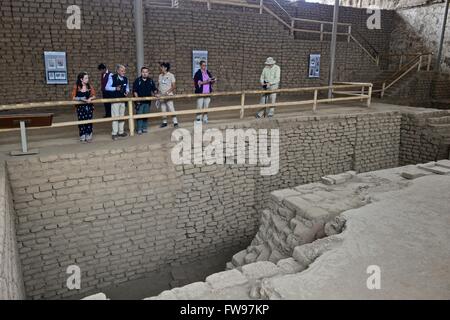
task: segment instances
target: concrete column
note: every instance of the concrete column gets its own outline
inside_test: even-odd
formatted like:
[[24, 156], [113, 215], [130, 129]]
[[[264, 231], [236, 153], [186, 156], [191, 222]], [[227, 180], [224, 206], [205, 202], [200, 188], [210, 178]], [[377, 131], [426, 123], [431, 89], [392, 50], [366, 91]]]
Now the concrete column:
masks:
[[[331, 87], [333, 84], [334, 73], [335, 65], [335, 60], [337, 41], [338, 18], [339, 14], [339, 0], [335, 0], [334, 10], [333, 21], [332, 38], [331, 42], [330, 55], [330, 60], [329, 81], [328, 83]], [[332, 98], [332, 89], [329, 89], [328, 96], [328, 98]]]
[[443, 45], [444, 44], [446, 28], [448, 16], [450, 1], [446, 0], [446, 6], [444, 11], [444, 15], [442, 24], [441, 35], [438, 53], [435, 70], [436, 72], [440, 72], [441, 66], [442, 57]]
[[134, 20], [135, 24], [136, 44], [136, 55], [137, 69], [137, 73], [139, 76], [141, 68], [144, 66], [144, 47], [143, 24], [144, 16], [143, 1], [141, 0], [134, 0]]

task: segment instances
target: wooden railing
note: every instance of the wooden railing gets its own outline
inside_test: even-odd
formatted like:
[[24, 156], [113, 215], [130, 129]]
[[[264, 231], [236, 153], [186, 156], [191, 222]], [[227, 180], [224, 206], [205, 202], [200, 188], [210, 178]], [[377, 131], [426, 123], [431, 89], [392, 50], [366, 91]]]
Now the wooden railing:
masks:
[[[195, 115], [199, 113], [214, 113], [232, 111], [239, 111], [240, 119], [244, 118], [245, 111], [269, 107], [275, 107], [279, 108], [293, 106], [308, 105], [312, 105], [312, 110], [316, 113], [319, 103], [330, 103], [344, 101], [361, 100], [359, 101], [367, 100], [367, 107], [370, 107], [372, 95], [372, 83], [347, 83], [342, 85], [302, 88], [281, 89], [273, 90], [257, 90], [226, 92], [220, 92], [208, 94], [186, 94], [170, 96], [138, 98], [100, 99], [92, 101], [93, 104], [114, 103], [126, 103], [128, 107], [128, 115], [117, 117], [78, 121], [61, 122], [53, 123], [50, 128], [58, 128], [93, 123], [91, 124], [105, 123], [115, 121], [128, 121], [129, 125], [130, 135], [133, 136], [135, 127], [134, 120], [157, 118], [182, 115]], [[135, 115], [134, 110], [134, 103], [138, 102], [162, 100], [168, 100], [191, 99], [203, 97], [220, 97], [223, 96], [240, 96], [240, 104], [221, 107], [215, 107], [201, 110], [197, 109], [182, 110], [174, 112], [159, 112]], [[250, 95], [257, 95], [275, 93], [308, 93], [312, 93], [312, 98], [308, 100], [299, 100], [295, 101], [263, 104], [246, 104], [246, 98]], [[86, 103], [75, 101], [58, 101], [56, 102], [46, 102], [26, 103], [7, 105], [0, 105], [0, 111], [14, 111], [19, 110], [82, 105]], [[319, 92], [323, 91], [327, 93], [330, 88], [336, 91], [361, 87], [368, 89], [360, 94], [354, 96], [334, 98], [330, 98], [319, 99]], [[12, 129], [1, 129], [0, 132], [21, 130], [18, 128]], [[28, 128], [31, 129], [43, 129], [47, 127]]]
[[398, 66], [398, 70], [400, 70], [409, 62], [411, 58], [414, 59], [419, 56], [422, 56], [422, 61], [421, 68], [422, 66], [426, 67], [426, 71], [430, 71], [432, 66], [433, 53], [401, 53], [399, 54], [392, 54], [384, 55], [382, 56], [387, 58], [389, 62], [389, 65], [393, 65], [397, 64]]
[[[434, 55], [431, 53], [419, 53], [415, 54], [406, 54], [400, 55], [400, 61], [399, 70], [381, 84], [381, 89], [374, 90], [374, 92], [380, 92], [381, 99], [383, 98], [387, 90], [409, 74], [414, 71], [420, 71], [425, 65], [427, 71], [431, 71], [432, 56]], [[412, 56], [413, 58], [405, 63], [403, 63], [402, 57]]]
[[[277, 0], [259, 0], [259, 4], [251, 3], [244, 1], [222, 0], [191, 0], [194, 2], [206, 3], [208, 10], [211, 10], [213, 4], [236, 6], [247, 8], [259, 9], [259, 13], [261, 14], [265, 11], [290, 30], [292, 36], [295, 32], [310, 33], [316, 34], [320, 36], [320, 41], [323, 41], [325, 35], [331, 35], [333, 32], [325, 30], [325, 26], [332, 25], [334, 22], [293, 17]], [[344, 31], [337, 32], [338, 36], [346, 36], [348, 42], [354, 41], [370, 58], [374, 62], [379, 65], [380, 61], [379, 54], [375, 48], [358, 32], [348, 23], [338, 23], [338, 28], [340, 27], [344, 29]], [[309, 25], [309, 27], [296, 27], [296, 24]]]

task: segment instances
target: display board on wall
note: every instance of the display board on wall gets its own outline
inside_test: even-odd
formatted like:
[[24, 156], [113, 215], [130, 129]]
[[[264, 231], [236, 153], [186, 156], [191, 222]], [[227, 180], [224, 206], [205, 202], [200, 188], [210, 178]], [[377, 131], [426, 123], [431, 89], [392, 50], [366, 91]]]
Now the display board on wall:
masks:
[[50, 52], [46, 51], [48, 52], [44, 52], [44, 56], [46, 77], [47, 84], [67, 84], [68, 82], [67, 69], [66, 52]]
[[320, 63], [321, 55], [319, 54], [310, 54], [309, 59], [309, 78], [320, 78]]
[[193, 77], [200, 68], [200, 61], [202, 61], [202, 60], [207, 62], [208, 60], [208, 51], [200, 50], [193, 50]]

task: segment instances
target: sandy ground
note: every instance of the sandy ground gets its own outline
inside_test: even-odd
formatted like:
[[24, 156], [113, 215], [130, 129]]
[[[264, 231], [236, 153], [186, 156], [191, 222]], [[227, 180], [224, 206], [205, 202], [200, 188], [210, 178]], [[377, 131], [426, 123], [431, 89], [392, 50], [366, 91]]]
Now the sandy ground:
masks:
[[[375, 195], [376, 201], [369, 205], [343, 213], [348, 222], [345, 231], [337, 237], [343, 241], [333, 249], [324, 253], [303, 272], [292, 275], [284, 276], [271, 280], [268, 286], [284, 299], [450, 299], [450, 176], [431, 175], [414, 180], [409, 187], [398, 190], [393, 190]], [[373, 265], [380, 267], [380, 280], [381, 288], [377, 290], [369, 290], [366, 283], [369, 276], [367, 268]], [[389, 171], [388, 177], [395, 177], [397, 168]]]

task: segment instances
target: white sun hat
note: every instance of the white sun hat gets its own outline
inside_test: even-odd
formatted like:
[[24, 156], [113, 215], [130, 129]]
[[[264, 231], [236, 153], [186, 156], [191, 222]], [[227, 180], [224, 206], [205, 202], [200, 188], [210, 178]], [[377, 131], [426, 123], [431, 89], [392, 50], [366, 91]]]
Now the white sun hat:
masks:
[[267, 65], [272, 65], [276, 63], [276, 61], [271, 57], [267, 58], [267, 59], [265, 63]]

